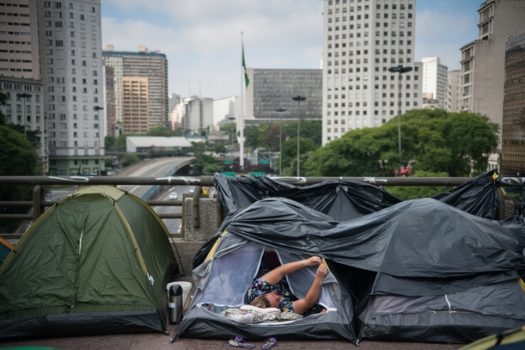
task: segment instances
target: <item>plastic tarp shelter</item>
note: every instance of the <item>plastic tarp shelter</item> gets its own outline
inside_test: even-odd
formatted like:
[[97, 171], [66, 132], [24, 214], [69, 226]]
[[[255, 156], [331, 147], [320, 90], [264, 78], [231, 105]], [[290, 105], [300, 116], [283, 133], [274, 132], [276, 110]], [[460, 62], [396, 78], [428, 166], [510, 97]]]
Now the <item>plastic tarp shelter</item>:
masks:
[[[352, 304], [348, 316], [352, 321], [353, 336], [360, 338], [438, 342], [468, 342], [501, 330], [521, 326], [525, 321], [525, 294], [519, 284], [519, 274], [525, 267], [523, 252], [525, 237], [523, 219], [500, 222], [484, 218], [496, 215], [494, 202], [498, 191], [497, 178], [493, 173], [487, 173], [462, 186], [434, 199], [422, 199], [393, 203], [383, 203], [381, 208], [346, 219], [338, 218], [319, 212], [311, 200], [305, 199], [305, 204], [279, 196], [282, 192], [260, 191], [268, 180], [240, 180], [239, 189], [233, 180], [217, 179], [219, 195], [226, 209], [226, 218], [220, 230], [245, 241], [298, 256], [319, 255], [325, 258], [343, 295], [351, 295]], [[188, 314], [184, 317], [179, 335], [188, 336], [207, 333], [211, 337], [227, 337], [240, 328], [226, 327], [218, 319], [214, 326], [203, 327], [206, 312], [194, 302]], [[211, 265], [202, 256], [212, 256], [218, 235], [213, 243], [203, 247], [200, 260], [196, 259], [196, 271], [205, 277], [201, 281], [213, 280]], [[329, 185], [336, 189], [319, 197], [324, 199], [342, 191], [339, 185]], [[200, 287], [201, 293], [208, 293], [204, 282]], [[242, 287], [246, 289], [251, 280], [247, 277]], [[483, 207], [475, 199], [487, 199]], [[296, 191], [291, 187], [282, 185], [285, 191]], [[316, 334], [312, 325], [309, 334]], [[202, 314], [195, 318], [195, 310]], [[226, 180], [226, 187], [221, 189]]]

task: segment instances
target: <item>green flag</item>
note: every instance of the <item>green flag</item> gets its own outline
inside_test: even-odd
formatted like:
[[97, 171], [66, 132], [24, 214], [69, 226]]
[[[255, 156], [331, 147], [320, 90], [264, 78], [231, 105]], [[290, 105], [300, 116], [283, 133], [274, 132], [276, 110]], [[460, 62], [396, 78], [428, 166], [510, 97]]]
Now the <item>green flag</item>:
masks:
[[249, 80], [249, 79], [246, 66], [244, 52], [244, 45], [242, 42], [242, 66], [244, 74], [245, 86], [246, 87], [248, 87], [250, 81]]

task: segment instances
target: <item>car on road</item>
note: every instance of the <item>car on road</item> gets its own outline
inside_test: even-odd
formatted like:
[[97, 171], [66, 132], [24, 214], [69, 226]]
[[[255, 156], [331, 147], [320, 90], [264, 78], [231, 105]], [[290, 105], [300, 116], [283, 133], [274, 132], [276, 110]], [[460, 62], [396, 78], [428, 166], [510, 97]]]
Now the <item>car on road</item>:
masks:
[[178, 193], [175, 191], [173, 191], [169, 193], [168, 198], [170, 200], [177, 200], [178, 198]]

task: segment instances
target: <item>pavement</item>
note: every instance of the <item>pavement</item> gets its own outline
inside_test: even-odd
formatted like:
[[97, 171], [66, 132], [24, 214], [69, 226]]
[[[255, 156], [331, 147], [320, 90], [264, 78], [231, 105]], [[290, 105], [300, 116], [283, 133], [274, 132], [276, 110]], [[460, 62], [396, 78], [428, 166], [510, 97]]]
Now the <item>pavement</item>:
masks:
[[[0, 343], [0, 349], [15, 348], [21, 350], [25, 347], [49, 347], [57, 349], [70, 350], [128, 349], [132, 350], [153, 349], [164, 350], [205, 350], [226, 349], [231, 350], [235, 349], [225, 340], [179, 339], [172, 344], [168, 335], [156, 333], [145, 333], [141, 334], [115, 335], [58, 338], [25, 340]], [[346, 350], [350, 349], [375, 350], [452, 350], [458, 349], [463, 345], [455, 344], [417, 343], [395, 342], [362, 341], [358, 347], [347, 341], [297, 341], [293, 340], [283, 341], [278, 340], [278, 344], [272, 349], [279, 350]], [[256, 349], [261, 349], [263, 341], [255, 341]]]

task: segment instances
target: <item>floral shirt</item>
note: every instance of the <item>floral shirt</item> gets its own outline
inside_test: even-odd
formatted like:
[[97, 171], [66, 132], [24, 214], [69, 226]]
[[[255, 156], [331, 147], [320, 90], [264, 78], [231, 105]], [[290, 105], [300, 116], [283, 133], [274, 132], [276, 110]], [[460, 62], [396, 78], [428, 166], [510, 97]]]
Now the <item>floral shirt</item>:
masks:
[[284, 312], [294, 312], [293, 305], [293, 301], [298, 300], [291, 292], [287, 283], [285, 279], [281, 280], [277, 285], [273, 285], [261, 279], [255, 279], [249, 288], [246, 294], [246, 298], [247, 303], [251, 303], [255, 298], [261, 295], [266, 294], [275, 290], [281, 296], [281, 300], [278, 306], [279, 309]]

